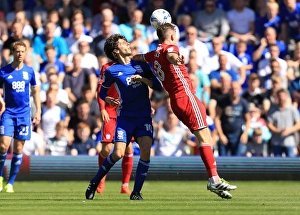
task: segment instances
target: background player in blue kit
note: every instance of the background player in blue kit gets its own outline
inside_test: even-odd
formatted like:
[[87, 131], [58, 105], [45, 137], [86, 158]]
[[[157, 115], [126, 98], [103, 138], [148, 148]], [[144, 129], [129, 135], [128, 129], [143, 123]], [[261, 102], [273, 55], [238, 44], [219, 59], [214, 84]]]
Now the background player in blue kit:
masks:
[[[100, 98], [112, 105], [119, 106], [118, 110], [117, 123], [114, 141], [114, 152], [106, 158], [95, 176], [91, 181], [86, 191], [86, 199], [93, 199], [97, 187], [100, 181], [109, 171], [114, 164], [124, 156], [126, 148], [130, 142], [133, 136], [140, 147], [140, 159], [138, 163], [133, 191], [130, 196], [130, 200], [141, 200], [143, 199], [140, 193], [147, 174], [150, 162], [150, 153], [152, 144], [153, 132], [151, 113], [151, 106], [149, 98], [149, 90], [148, 86], [156, 90], [162, 90], [162, 86], [158, 79], [156, 78], [147, 64], [131, 60], [131, 50], [130, 45], [124, 36], [118, 34], [114, 34], [107, 39], [104, 48], [107, 57], [116, 62], [116, 63], [107, 69], [104, 74], [102, 87], [100, 93]], [[119, 99], [107, 96], [107, 91], [113, 83], [119, 95]]]
[[40, 101], [39, 88], [36, 83], [34, 71], [32, 68], [23, 63], [26, 55], [26, 45], [20, 41], [16, 41], [12, 46], [11, 50], [14, 58], [13, 62], [4, 67], [0, 71], [0, 84], [3, 88], [3, 99], [0, 95], [0, 113], [1, 117], [0, 124], [0, 192], [3, 188], [3, 177], [4, 163], [6, 159], [7, 151], [14, 137], [13, 148], [13, 155], [11, 163], [10, 175], [4, 190], [9, 193], [14, 193], [13, 185], [20, 168], [22, 162], [23, 148], [25, 140], [30, 140], [31, 136], [31, 119], [30, 96], [31, 91], [36, 108], [36, 112], [32, 122], [35, 125], [39, 124], [41, 116], [41, 105]]

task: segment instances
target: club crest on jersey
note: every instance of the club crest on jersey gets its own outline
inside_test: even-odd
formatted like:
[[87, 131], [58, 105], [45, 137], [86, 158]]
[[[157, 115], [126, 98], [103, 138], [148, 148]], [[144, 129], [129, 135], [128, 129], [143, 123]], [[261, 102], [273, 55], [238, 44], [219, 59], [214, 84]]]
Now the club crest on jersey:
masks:
[[155, 52], [154, 56], [155, 58], [159, 58], [160, 57], [160, 53], [159, 52]]
[[106, 134], [105, 137], [106, 139], [110, 139], [111, 137], [111, 135], [110, 134]]
[[28, 80], [29, 79], [28, 72], [24, 71], [23, 72], [23, 78], [24, 80]]
[[142, 73], [143, 71], [140, 65], [135, 65], [134, 68], [136, 69], [137, 73]]

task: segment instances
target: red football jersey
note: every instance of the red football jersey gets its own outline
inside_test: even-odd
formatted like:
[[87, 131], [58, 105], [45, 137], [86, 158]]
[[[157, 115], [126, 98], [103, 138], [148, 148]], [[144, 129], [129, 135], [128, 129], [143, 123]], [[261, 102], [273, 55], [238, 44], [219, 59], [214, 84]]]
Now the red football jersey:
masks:
[[[117, 116], [117, 114], [116, 109], [118, 108], [117, 106], [113, 106], [107, 103], [98, 96], [97, 96], [97, 100], [99, 105], [100, 111], [104, 109], [106, 109], [106, 110], [111, 118], [116, 118]], [[110, 66], [114, 64], [114, 62], [110, 62], [102, 66], [100, 76], [98, 81], [97, 94], [98, 95], [99, 95], [101, 87], [103, 82], [102, 78], [106, 69], [110, 67]], [[119, 96], [114, 85], [112, 85], [108, 90], [107, 95], [115, 98], [119, 98]]]
[[162, 83], [165, 89], [169, 94], [170, 98], [179, 98], [185, 96], [190, 93], [195, 94], [195, 92], [191, 82], [189, 78], [188, 72], [185, 65], [177, 66], [169, 62], [166, 56], [168, 52], [169, 53], [176, 52], [179, 56], [179, 51], [177, 46], [173, 45], [159, 44], [158, 48], [154, 51], [148, 53], [144, 55], [145, 60], [150, 63], [153, 67], [157, 76]]

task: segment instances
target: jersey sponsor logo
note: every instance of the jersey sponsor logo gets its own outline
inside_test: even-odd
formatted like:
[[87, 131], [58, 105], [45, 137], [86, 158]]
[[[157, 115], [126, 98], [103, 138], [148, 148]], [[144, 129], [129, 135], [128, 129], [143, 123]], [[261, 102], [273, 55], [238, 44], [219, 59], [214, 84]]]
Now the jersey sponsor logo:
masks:
[[9, 74], [8, 79], [12, 79], [13, 77], [14, 76], [10, 75]]
[[136, 69], [137, 73], [142, 73], [143, 71], [143, 70], [140, 65], [135, 65], [134, 68]]
[[130, 86], [130, 85], [134, 88], [136, 88], [143, 85], [142, 84], [141, 82], [132, 81], [131, 77], [127, 77], [126, 80], [128, 86]]
[[23, 72], [23, 79], [25, 80], [29, 80], [28, 72], [24, 71]]
[[174, 47], [171, 47], [166, 50], [169, 52], [174, 52]]
[[25, 81], [13, 81], [12, 84], [12, 89], [16, 91], [17, 92], [25, 92]]

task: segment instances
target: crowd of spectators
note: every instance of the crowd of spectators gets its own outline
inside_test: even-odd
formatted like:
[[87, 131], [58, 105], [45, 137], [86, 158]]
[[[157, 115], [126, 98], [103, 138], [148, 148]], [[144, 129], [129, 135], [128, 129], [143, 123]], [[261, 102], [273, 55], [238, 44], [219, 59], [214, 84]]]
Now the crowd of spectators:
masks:
[[[120, 33], [130, 42], [133, 53], [144, 53], [156, 49], [158, 42], [156, 32], [148, 21], [154, 9], [164, 8], [170, 12], [173, 22], [178, 28], [178, 47], [185, 60], [196, 94], [206, 107], [208, 115], [207, 121], [215, 143], [215, 154], [221, 156], [285, 156], [290, 157], [299, 156], [300, 102], [300, 4], [295, 0], [168, 0], [12, 0], [1, 0], [0, 5], [0, 63], [1, 67], [11, 62], [10, 45], [20, 39], [27, 45], [26, 64], [33, 67], [41, 85], [42, 119], [40, 126], [34, 129], [32, 139], [25, 144], [25, 153], [29, 155], [77, 155], [84, 154], [93, 156], [101, 150], [100, 138], [101, 126], [100, 112], [95, 97], [99, 69], [109, 61], [104, 52], [104, 43], [111, 34]], [[178, 120], [170, 110], [168, 95], [164, 93], [152, 92], [151, 96], [152, 106], [156, 111], [153, 117], [155, 132], [153, 155], [172, 156], [194, 155], [199, 153], [193, 136]]]

